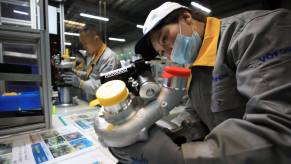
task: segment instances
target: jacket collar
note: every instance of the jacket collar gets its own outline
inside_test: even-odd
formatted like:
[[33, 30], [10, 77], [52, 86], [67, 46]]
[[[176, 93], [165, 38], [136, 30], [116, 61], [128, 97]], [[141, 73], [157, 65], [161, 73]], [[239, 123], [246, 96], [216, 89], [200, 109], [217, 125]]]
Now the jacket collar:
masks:
[[204, 37], [199, 53], [192, 66], [214, 66], [216, 62], [216, 57], [218, 42], [220, 31], [220, 20], [216, 18], [212, 17], [208, 17], [206, 23]]

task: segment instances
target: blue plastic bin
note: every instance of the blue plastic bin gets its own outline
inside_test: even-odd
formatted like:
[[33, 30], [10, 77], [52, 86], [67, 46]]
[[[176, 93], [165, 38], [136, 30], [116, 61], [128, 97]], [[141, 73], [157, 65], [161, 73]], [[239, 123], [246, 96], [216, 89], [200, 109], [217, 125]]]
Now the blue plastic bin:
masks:
[[13, 96], [0, 96], [0, 112], [6, 112], [21, 111], [36, 110], [40, 110], [41, 108], [40, 95], [38, 91], [34, 91], [36, 92], [22, 92], [21, 95]]

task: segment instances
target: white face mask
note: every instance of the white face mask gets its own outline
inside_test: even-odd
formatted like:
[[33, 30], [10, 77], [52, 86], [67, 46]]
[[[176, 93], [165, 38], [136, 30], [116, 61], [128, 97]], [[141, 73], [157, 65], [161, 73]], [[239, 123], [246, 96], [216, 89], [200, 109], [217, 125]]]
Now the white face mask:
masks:
[[186, 36], [181, 34], [181, 28], [180, 24], [179, 23], [180, 33], [180, 34], [177, 35], [174, 44], [173, 49], [171, 53], [171, 60], [176, 63], [181, 64], [189, 64], [193, 63], [198, 54], [199, 50], [201, 46], [201, 39], [199, 35], [196, 31], [193, 31], [192, 36]]

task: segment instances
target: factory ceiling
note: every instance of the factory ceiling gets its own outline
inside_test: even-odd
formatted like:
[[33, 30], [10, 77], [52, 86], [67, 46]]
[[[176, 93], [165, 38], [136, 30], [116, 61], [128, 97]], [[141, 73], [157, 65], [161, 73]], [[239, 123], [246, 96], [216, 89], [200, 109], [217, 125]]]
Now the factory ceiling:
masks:
[[[106, 38], [110, 37], [121, 38], [125, 38], [127, 43], [135, 41], [142, 36], [142, 30], [136, 27], [137, 24], [143, 24], [150, 10], [157, 7], [167, 0], [67, 0], [64, 2], [65, 10], [65, 19], [93, 25], [98, 29], [104, 34]], [[197, 2], [212, 10], [211, 15], [222, 18], [233, 14], [248, 10], [257, 9], [273, 9], [288, 6], [287, 8], [291, 6], [289, 0], [197, 0], [194, 2]], [[105, 22], [83, 17], [80, 16], [80, 13], [84, 13], [101, 16], [109, 18], [109, 21]], [[174, 1], [187, 6], [191, 6], [191, 0], [178, 0]], [[120, 42], [116, 42], [108, 41], [108, 45], [113, 47], [121, 44]], [[79, 29], [69, 28], [67, 26], [66, 30], [69, 30], [76, 33]]]

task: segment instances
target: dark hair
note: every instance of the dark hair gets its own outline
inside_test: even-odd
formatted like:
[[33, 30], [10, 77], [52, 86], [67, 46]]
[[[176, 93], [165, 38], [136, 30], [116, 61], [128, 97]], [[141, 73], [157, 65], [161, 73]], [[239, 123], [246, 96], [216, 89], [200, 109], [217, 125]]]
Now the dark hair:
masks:
[[174, 23], [178, 23], [180, 15], [185, 11], [187, 11], [191, 13], [193, 19], [194, 17], [194, 19], [202, 22], [206, 22], [206, 19], [207, 15], [206, 15], [200, 11], [198, 11], [194, 9], [191, 10], [183, 8], [182, 8], [175, 10], [168, 15], [163, 19], [161, 21], [152, 31], [155, 31], [161, 29], [163, 26]]
[[83, 29], [80, 29], [79, 33], [82, 33], [83, 32], [87, 34], [87, 35], [94, 36], [99, 36], [99, 37], [102, 41], [102, 36], [100, 32], [97, 31], [96, 27], [92, 26], [87, 24], [87, 25], [82, 28]]

